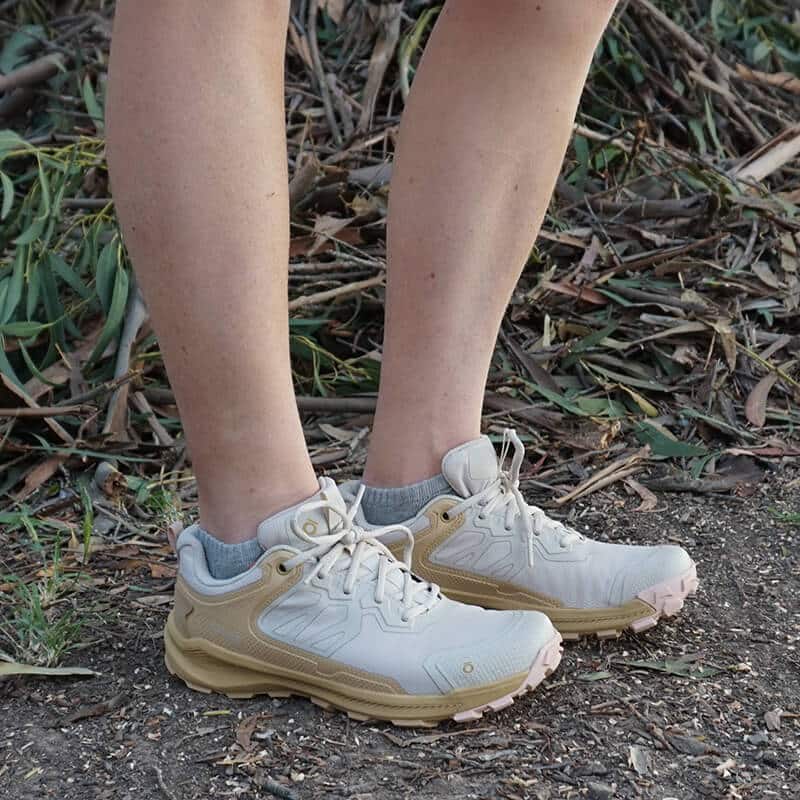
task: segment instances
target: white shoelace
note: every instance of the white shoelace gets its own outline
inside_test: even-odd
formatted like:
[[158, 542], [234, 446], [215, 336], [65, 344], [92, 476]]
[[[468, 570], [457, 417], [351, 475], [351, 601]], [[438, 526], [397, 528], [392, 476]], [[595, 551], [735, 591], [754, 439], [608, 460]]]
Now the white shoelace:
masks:
[[[394, 524], [367, 530], [353, 524], [364, 492], [363, 485], [350, 507], [343, 512], [327, 500], [311, 501], [298, 509], [290, 523], [296, 536], [313, 546], [284, 561], [282, 567], [289, 570], [302, 563], [316, 561], [316, 566], [303, 580], [309, 584], [316, 576], [324, 580], [342, 558], [349, 558], [349, 565], [341, 567], [347, 571], [342, 591], [351, 594], [359, 577], [361, 566], [371, 570], [367, 579], [375, 582], [374, 598], [376, 603], [382, 603], [386, 596], [388, 575], [396, 571], [402, 573], [402, 588], [398, 596], [403, 610], [401, 618], [404, 623], [430, 610], [441, 598], [439, 586], [419, 579], [411, 573], [411, 558], [414, 541], [412, 533], [407, 527]], [[304, 532], [299, 523], [299, 516], [304, 512], [321, 509], [340, 517], [340, 524], [330, 534], [310, 536]], [[391, 551], [376, 538], [395, 531], [403, 532], [406, 537], [402, 561], [398, 561]], [[377, 557], [377, 568], [364, 562], [373, 557]]]
[[[524, 445], [514, 429], [504, 429], [499, 474], [484, 490], [469, 497], [451, 508], [447, 514], [451, 517], [455, 517], [463, 511], [476, 505], [483, 509], [477, 516], [481, 520], [496, 512], [505, 510], [505, 529], [511, 532], [517, 517], [522, 519], [528, 543], [528, 565], [533, 567], [534, 555], [534, 538], [544, 535], [551, 535], [557, 538], [559, 545], [565, 549], [572, 543], [583, 540], [583, 536], [576, 531], [549, 517], [541, 508], [528, 504], [519, 490], [519, 475], [524, 456]], [[515, 449], [509, 470], [503, 469], [511, 444]]]

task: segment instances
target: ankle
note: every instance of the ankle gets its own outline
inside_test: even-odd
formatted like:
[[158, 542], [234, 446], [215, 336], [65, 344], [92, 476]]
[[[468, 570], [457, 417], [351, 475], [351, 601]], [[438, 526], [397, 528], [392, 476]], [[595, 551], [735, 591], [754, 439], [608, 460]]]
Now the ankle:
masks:
[[376, 429], [370, 441], [370, 447], [363, 480], [367, 486], [378, 488], [383, 487], [395, 488], [408, 486], [441, 474], [442, 459], [446, 453], [455, 447], [480, 436], [480, 431], [474, 432], [470, 429], [448, 431], [426, 432], [421, 436], [409, 436], [408, 431], [411, 426], [401, 433], [401, 427], [396, 426], [387, 435]]
[[294, 481], [275, 483], [265, 476], [256, 483], [253, 478], [244, 479], [234, 484], [216, 485], [212, 487], [199, 486], [199, 523], [201, 528], [220, 542], [229, 545], [238, 544], [255, 538], [258, 527], [263, 520], [312, 496], [320, 489], [313, 472]]

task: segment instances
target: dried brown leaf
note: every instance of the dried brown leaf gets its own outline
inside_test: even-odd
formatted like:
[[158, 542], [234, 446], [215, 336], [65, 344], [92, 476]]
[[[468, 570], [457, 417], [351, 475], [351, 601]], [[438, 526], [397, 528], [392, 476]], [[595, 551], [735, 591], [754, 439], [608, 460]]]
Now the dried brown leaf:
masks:
[[762, 428], [766, 421], [766, 409], [769, 393], [776, 382], [778, 378], [777, 373], [770, 373], [759, 381], [750, 393], [745, 404], [745, 414], [748, 421], [756, 428]]

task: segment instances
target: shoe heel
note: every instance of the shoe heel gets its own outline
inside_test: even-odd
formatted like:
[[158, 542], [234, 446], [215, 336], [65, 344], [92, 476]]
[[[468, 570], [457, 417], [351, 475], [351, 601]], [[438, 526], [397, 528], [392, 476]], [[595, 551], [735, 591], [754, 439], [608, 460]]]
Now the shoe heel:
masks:
[[184, 682], [189, 688], [206, 694], [214, 692], [220, 693], [232, 698], [250, 698], [257, 694], [268, 694], [273, 697], [287, 697], [291, 693], [287, 688], [272, 680], [270, 676], [215, 656], [176, 633], [170, 617], [164, 630], [165, 664], [169, 672]]

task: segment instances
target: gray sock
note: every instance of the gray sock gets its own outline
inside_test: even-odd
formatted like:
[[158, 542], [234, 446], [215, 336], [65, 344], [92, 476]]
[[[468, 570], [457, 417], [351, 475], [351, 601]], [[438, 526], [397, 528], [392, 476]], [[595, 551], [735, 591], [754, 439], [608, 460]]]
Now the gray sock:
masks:
[[209, 571], [214, 579], [227, 579], [232, 578], [250, 568], [264, 551], [256, 538], [238, 544], [226, 544], [203, 529], [198, 527], [197, 538], [202, 542]]
[[362, 500], [361, 507], [366, 518], [372, 525], [385, 525], [403, 522], [415, 516], [426, 504], [439, 495], [453, 492], [452, 488], [444, 476], [440, 474], [432, 478], [407, 486], [395, 488], [384, 488], [366, 487]]

